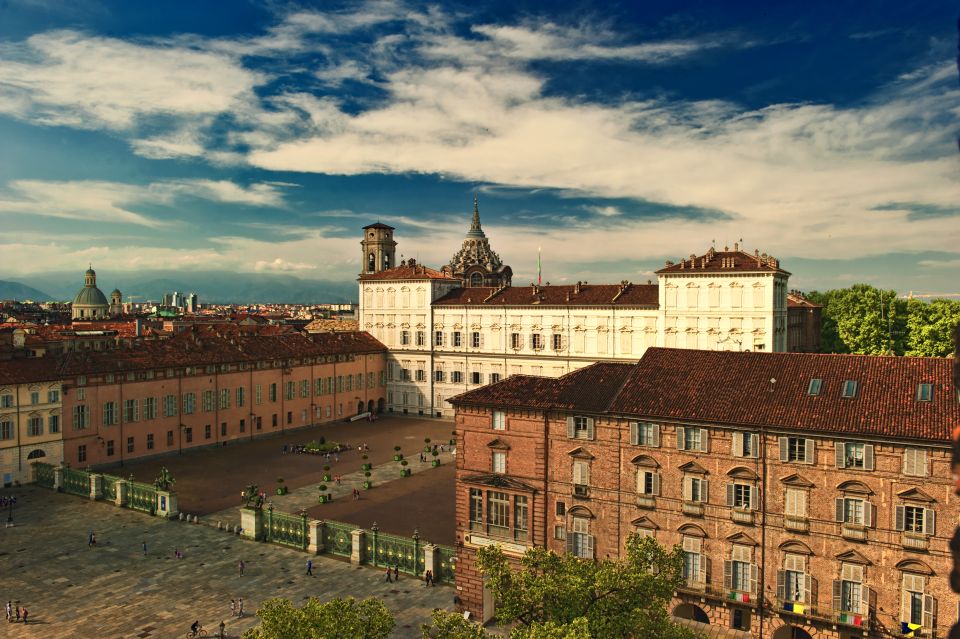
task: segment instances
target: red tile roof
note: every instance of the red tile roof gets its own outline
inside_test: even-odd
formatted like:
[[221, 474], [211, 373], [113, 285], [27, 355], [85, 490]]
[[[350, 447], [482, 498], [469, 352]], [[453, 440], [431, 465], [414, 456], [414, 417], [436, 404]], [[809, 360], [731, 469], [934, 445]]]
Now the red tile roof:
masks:
[[806, 298], [801, 294], [792, 290], [787, 296], [787, 306], [790, 307], [815, 308], [822, 308], [822, 305], [816, 304]]
[[753, 255], [736, 248], [732, 251], [717, 251], [712, 248], [703, 255], [699, 256], [692, 255], [688, 258], [681, 258], [676, 264], [669, 260], [665, 267], [657, 271], [657, 274], [666, 273], [697, 273], [708, 272], [712, 273], [761, 272], [774, 272], [789, 275], [787, 271], [780, 268], [778, 259], [756, 250]]
[[453, 279], [452, 275], [425, 266], [421, 264], [407, 265], [405, 264], [394, 268], [381, 271], [376, 273], [361, 275], [359, 279], [363, 281], [394, 280], [421, 280], [438, 279], [449, 280]]
[[540, 286], [535, 292], [534, 287], [508, 287], [501, 289], [487, 287], [465, 288], [454, 289], [434, 302], [433, 306], [527, 306], [531, 305], [550, 306], [607, 306], [611, 305], [628, 307], [643, 306], [659, 308], [658, 285], [616, 284], [582, 284], [572, 285]]
[[[451, 403], [510, 407], [584, 411], [644, 419], [768, 428], [856, 437], [887, 437], [948, 443], [952, 429], [960, 423], [960, 404], [955, 400], [957, 391], [951, 378], [953, 359], [788, 353], [760, 353], [649, 348], [637, 364], [598, 364], [556, 379], [516, 377], [451, 398]], [[918, 401], [918, 386], [922, 383], [933, 384], [932, 401]], [[845, 380], [857, 381], [857, 394], [850, 399], [840, 396]], [[813, 378], [822, 380], [818, 395], [807, 394]]]

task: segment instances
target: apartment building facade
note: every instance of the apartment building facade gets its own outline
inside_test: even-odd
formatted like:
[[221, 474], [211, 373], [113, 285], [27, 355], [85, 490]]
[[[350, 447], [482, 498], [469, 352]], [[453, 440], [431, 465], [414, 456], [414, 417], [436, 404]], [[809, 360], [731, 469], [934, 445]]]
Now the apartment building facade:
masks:
[[23, 483], [31, 481], [30, 463], [36, 460], [57, 464], [63, 460], [62, 433], [62, 399], [60, 374], [56, 368], [37, 360], [0, 361], [0, 478], [3, 486], [9, 486], [17, 482]]
[[495, 542], [516, 558], [533, 544], [591, 559], [622, 556], [627, 535], [636, 532], [684, 549], [686, 584], [675, 593], [672, 614], [780, 639], [912, 636], [944, 636], [957, 617], [957, 599], [947, 588], [948, 542], [960, 510], [952, 490], [949, 450], [951, 429], [960, 419], [949, 359], [700, 351], [653, 348], [636, 364], [601, 363], [554, 379], [519, 376], [455, 397], [458, 442], [457, 493], [458, 586], [463, 607], [482, 619], [491, 617], [494, 607], [473, 564], [476, 549]]
[[[364, 269], [359, 278], [359, 326], [385, 344], [389, 350], [387, 407], [390, 411], [453, 418], [453, 407], [446, 401], [454, 395], [520, 373], [556, 377], [599, 361], [636, 361], [650, 346], [776, 352], [787, 351], [787, 296], [789, 275], [771, 255], [744, 252], [738, 246], [670, 262], [657, 272], [658, 283], [591, 284], [510, 286], [510, 272], [491, 251], [484, 235], [481, 248], [468, 251], [479, 263], [470, 265], [463, 249], [439, 271], [406, 259], [395, 265], [393, 228], [380, 223], [363, 228]], [[482, 236], [477, 209], [464, 246], [473, 248]], [[488, 287], [491, 277], [502, 284]]]

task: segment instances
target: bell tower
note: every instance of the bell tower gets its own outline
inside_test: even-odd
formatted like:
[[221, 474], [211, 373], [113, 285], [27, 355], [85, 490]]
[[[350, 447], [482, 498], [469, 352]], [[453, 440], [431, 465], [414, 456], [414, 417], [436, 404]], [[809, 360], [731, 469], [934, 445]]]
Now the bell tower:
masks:
[[395, 255], [396, 242], [393, 238], [394, 227], [379, 222], [363, 227], [361, 275], [374, 274], [392, 268], [396, 266]]

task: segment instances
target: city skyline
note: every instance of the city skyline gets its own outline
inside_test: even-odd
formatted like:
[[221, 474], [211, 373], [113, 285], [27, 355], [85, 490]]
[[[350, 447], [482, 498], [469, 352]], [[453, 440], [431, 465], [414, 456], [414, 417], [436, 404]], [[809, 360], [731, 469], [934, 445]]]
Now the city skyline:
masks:
[[544, 282], [647, 280], [669, 260], [735, 243], [780, 257], [795, 289], [833, 288], [861, 281], [906, 291], [951, 293], [960, 255], [953, 245], [958, 234], [956, 14], [947, 3], [890, 3], [864, 14], [828, 3], [759, 12], [749, 3], [715, 8], [697, 3], [644, 7], [567, 4], [540, 11], [534, 4], [382, 3], [281, 5], [250, 3], [224, 8], [85, 1], [66, 6], [35, 0], [10, 0], [0, 13], [0, 217], [5, 224], [3, 280], [49, 271], [79, 271], [92, 261], [99, 272], [196, 269], [291, 274], [304, 279], [351, 280], [359, 271], [359, 227], [379, 219], [397, 227], [398, 253], [436, 267], [448, 262], [469, 226], [474, 192], [491, 245], [514, 270], [516, 285], [536, 280], [537, 248], [542, 247]]

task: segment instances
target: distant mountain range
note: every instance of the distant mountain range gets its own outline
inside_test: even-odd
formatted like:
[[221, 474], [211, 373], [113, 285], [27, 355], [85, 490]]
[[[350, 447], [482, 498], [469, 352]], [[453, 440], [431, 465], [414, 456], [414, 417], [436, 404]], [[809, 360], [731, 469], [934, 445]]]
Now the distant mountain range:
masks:
[[[175, 271], [146, 271], [115, 273], [103, 270], [97, 273], [97, 284], [108, 298], [112, 289], [117, 288], [122, 292], [124, 301], [143, 302], [148, 300], [160, 301], [165, 293], [176, 291], [186, 294], [196, 292], [201, 303], [283, 303], [298, 304], [321, 303], [345, 303], [357, 301], [357, 286], [355, 282], [300, 279], [292, 275], [265, 273], [240, 273], [225, 271], [192, 271], [187, 273]], [[17, 278], [18, 282], [0, 280], [0, 299], [47, 301], [51, 300], [70, 301], [83, 286], [83, 272], [52, 272]]]

